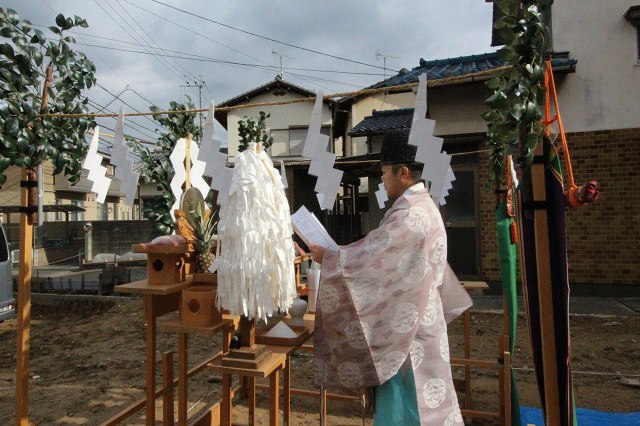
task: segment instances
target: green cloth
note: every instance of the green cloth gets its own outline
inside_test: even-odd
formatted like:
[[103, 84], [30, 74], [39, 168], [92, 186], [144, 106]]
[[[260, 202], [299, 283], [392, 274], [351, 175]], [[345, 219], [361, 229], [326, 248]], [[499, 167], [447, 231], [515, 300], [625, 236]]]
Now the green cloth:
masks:
[[[498, 206], [496, 214], [497, 233], [501, 275], [505, 302], [509, 313], [509, 350], [512, 355], [514, 354], [516, 337], [518, 308], [516, 274], [516, 246], [511, 242], [510, 227], [513, 219], [507, 215], [506, 201], [502, 200]], [[521, 420], [519, 406], [519, 401], [514, 371], [512, 367], [510, 372], [511, 382], [512, 425], [517, 426], [521, 426]]]
[[391, 378], [381, 385], [375, 386], [374, 395], [375, 412], [373, 426], [390, 426], [388, 425], [407, 426], [420, 425], [420, 419], [418, 411], [414, 374], [412, 368], [408, 368], [404, 376], [400, 370]]

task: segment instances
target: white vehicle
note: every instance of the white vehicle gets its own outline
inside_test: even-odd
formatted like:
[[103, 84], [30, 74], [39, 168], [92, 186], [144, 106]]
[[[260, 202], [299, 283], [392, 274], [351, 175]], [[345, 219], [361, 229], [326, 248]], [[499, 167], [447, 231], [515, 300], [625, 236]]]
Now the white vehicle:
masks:
[[0, 222], [0, 306], [0, 322], [15, 316], [16, 301], [13, 297], [12, 265], [9, 247], [4, 229]]

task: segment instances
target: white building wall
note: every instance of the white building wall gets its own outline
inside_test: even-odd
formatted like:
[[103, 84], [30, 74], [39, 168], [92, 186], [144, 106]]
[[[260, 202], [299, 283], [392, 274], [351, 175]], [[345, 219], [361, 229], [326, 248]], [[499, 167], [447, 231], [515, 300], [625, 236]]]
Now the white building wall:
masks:
[[[314, 104], [313, 100], [291, 104], [279, 105], [259, 106], [233, 110], [229, 111], [227, 118], [228, 150], [229, 156], [232, 157], [238, 154], [238, 146], [239, 142], [238, 129], [238, 122], [246, 117], [258, 118], [260, 110], [270, 114], [270, 117], [266, 119], [266, 125], [271, 130], [279, 130], [288, 129], [292, 126], [308, 126]], [[257, 96], [251, 99], [251, 103], [274, 102], [282, 102], [300, 99], [300, 95], [293, 93], [288, 93], [282, 96], [276, 96], [269, 94], [265, 94]], [[327, 104], [323, 104], [322, 119], [322, 125], [326, 125], [330, 126], [332, 122], [332, 114], [330, 109]]]
[[556, 0], [552, 7], [553, 50], [558, 52], [569, 51], [572, 58], [577, 60], [576, 73], [567, 75], [563, 82], [558, 81], [559, 103], [566, 132], [591, 131], [640, 127], [640, 66], [638, 62], [638, 52], [636, 28], [624, 19], [623, 15], [631, 6], [639, 4], [637, 0], [582, 0], [578, 1]]

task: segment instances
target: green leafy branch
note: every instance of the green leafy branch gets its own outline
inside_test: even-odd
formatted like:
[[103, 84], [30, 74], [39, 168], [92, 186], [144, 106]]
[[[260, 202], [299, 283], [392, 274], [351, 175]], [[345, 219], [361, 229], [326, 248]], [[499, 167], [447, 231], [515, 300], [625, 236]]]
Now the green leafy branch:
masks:
[[[88, 27], [87, 21], [77, 16], [71, 18], [59, 14], [55, 20], [56, 26], [48, 27], [58, 40], [49, 41], [43, 32], [33, 28], [30, 20], [21, 20], [16, 10], [0, 8], [0, 36], [8, 40], [0, 45], [0, 158], [0, 185], [6, 181], [5, 170], [12, 165], [32, 170], [48, 159], [54, 164], [54, 174], [64, 173], [73, 184], [79, 179], [82, 160], [86, 153], [84, 132], [96, 125], [90, 117], [38, 117], [42, 114], [76, 114], [86, 112], [87, 99], [81, 99], [81, 92], [95, 85], [95, 66], [83, 53], [73, 51], [67, 43], [76, 43], [72, 36], [65, 36], [64, 32], [74, 27]], [[49, 76], [51, 81], [47, 94], [47, 104], [41, 109], [43, 96], [41, 90]]]
[[[145, 202], [143, 210], [159, 231], [167, 235], [174, 231], [175, 225], [170, 212], [175, 200], [170, 187], [170, 183], [175, 173], [169, 157], [179, 139], [191, 134], [194, 139], [198, 139], [200, 135], [200, 127], [195, 123], [196, 112], [176, 113], [170, 112], [165, 114], [153, 114], [153, 119], [163, 126], [165, 131], [156, 130], [159, 134], [157, 150], [151, 151], [147, 147], [137, 143], [130, 144], [131, 148], [137, 153], [141, 160], [140, 174], [144, 182], [156, 184], [162, 195], [156, 199]], [[174, 101], [170, 102], [170, 111], [182, 111], [196, 108], [187, 96], [187, 101], [183, 104]], [[157, 106], [151, 106], [150, 111], [155, 112], [162, 111]]]
[[268, 149], [273, 143], [273, 137], [270, 135], [266, 126], [266, 118], [270, 118], [270, 114], [260, 111], [257, 121], [255, 118], [244, 116], [245, 120], [240, 120], [238, 123], [238, 130], [240, 139], [238, 148], [239, 152], [246, 150], [251, 142], [261, 143], [264, 149]]
[[541, 122], [545, 97], [544, 80], [545, 72], [543, 55], [546, 47], [546, 38], [543, 13], [553, 2], [533, 0], [494, 0], [503, 14], [493, 25], [505, 44], [498, 52], [499, 56], [513, 66], [499, 72], [485, 84], [495, 92], [485, 101], [491, 109], [482, 116], [488, 123], [488, 145], [490, 149], [490, 164], [493, 180], [500, 185], [504, 179], [505, 156], [518, 153], [525, 167], [531, 163], [535, 148], [542, 138], [544, 129]]

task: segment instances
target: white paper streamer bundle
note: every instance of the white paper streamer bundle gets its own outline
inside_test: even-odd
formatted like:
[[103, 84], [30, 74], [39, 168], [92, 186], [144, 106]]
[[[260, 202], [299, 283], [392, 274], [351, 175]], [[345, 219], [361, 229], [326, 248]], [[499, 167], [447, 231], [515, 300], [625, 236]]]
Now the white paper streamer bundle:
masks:
[[249, 148], [237, 156], [227, 200], [221, 207], [218, 228], [219, 241], [217, 258], [213, 268], [218, 270], [217, 307], [229, 310], [231, 314], [265, 320], [279, 310], [286, 311], [290, 306], [296, 294], [294, 266], [294, 251], [289, 206], [284, 191], [280, 175], [267, 154], [254, 143], [250, 143]]

